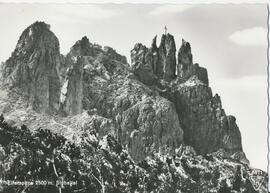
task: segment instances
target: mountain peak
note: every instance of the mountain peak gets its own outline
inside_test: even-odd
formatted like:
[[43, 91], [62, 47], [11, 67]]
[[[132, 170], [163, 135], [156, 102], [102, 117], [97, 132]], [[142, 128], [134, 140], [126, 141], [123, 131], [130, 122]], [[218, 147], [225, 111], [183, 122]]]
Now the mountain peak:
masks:
[[182, 46], [189, 46], [190, 47], [189, 41], [188, 43], [183, 37], [182, 39]]
[[101, 51], [102, 53], [102, 48], [101, 46], [96, 44], [92, 44], [87, 36], [84, 36], [74, 44], [70, 50], [69, 55], [74, 56], [80, 56], [78, 55], [87, 56], [97, 56]]
[[47, 32], [52, 33], [50, 30], [50, 25], [45, 23], [46, 22], [41, 21], [37, 21], [35, 22], [25, 29], [23, 33], [22, 34], [20, 39], [25, 39], [27, 37], [31, 37], [32, 39], [37, 38], [38, 38], [43, 35], [49, 33]]
[[35, 110], [42, 112], [49, 112], [58, 108], [58, 100], [59, 90], [57, 87], [59, 84], [58, 70], [60, 59], [59, 41], [53, 32], [50, 31], [50, 26], [44, 22], [37, 21], [25, 29], [21, 35], [14, 51], [11, 57], [3, 64], [2, 73], [4, 81], [4, 84], [11, 88], [18, 88], [28, 99], [29, 105]]
[[86, 36], [84, 36], [74, 44], [73, 47], [80, 47], [82, 49], [86, 49], [91, 46], [89, 45], [91, 44], [88, 37]]
[[163, 34], [161, 38], [161, 40], [159, 48], [164, 47], [165, 47], [167, 52], [169, 52], [169, 50], [167, 49], [169, 49], [173, 51], [177, 50], [176, 49], [175, 43], [174, 36], [169, 33], [165, 34]]
[[[66, 180], [78, 180], [78, 186], [62, 191], [102, 192], [96, 189], [101, 187], [104, 192], [197, 192], [203, 187], [202, 193], [215, 192], [239, 192], [239, 186], [233, 191], [223, 190], [219, 182], [225, 179], [231, 187], [235, 181], [253, 193], [248, 179], [249, 171], [248, 162], [243, 151], [240, 131], [233, 116], [227, 116], [218, 95], [214, 95], [208, 84], [207, 70], [193, 62], [190, 44], [183, 39], [176, 61], [176, 47], [173, 34], [162, 34], [160, 46], [156, 47], [156, 35], [149, 48], [140, 43], [136, 44], [131, 52], [131, 69], [126, 66], [126, 58], [118, 53], [112, 48], [90, 43], [88, 37], [84, 36], [73, 45], [67, 56], [60, 56], [58, 40], [50, 29], [49, 25], [43, 22], [35, 22], [24, 31], [12, 56], [2, 65], [4, 78], [10, 85], [0, 99], [0, 110], [18, 125], [24, 124], [30, 127], [29, 132], [25, 126], [21, 128], [9, 127], [0, 116], [0, 152], [11, 156], [11, 167], [4, 168], [4, 176], [14, 175], [10, 178], [28, 180], [34, 177], [38, 179], [72, 177]], [[24, 190], [30, 192], [52, 191], [43, 188], [39, 189]], [[6, 161], [6, 156], [0, 156], [0, 163]], [[239, 165], [246, 174], [236, 169]], [[3, 152], [2, 144], [8, 148]], [[11, 148], [17, 152], [10, 154]], [[24, 167], [25, 163], [29, 165], [34, 167]], [[49, 131], [58, 132], [57, 136]], [[168, 187], [168, 189], [158, 189], [161, 187]]]
[[45, 29], [50, 30], [50, 25], [46, 23], [43, 21], [37, 21], [35, 22], [28, 27], [43, 29], [44, 30]]
[[78, 41], [74, 44], [80, 44], [82, 46], [89, 46], [91, 44], [88, 37], [87, 36], [84, 36], [81, 38], [82, 39]]
[[157, 38], [157, 34], [153, 39], [152, 41], [151, 48], [154, 52], [155, 51], [157, 50], [156, 40]]

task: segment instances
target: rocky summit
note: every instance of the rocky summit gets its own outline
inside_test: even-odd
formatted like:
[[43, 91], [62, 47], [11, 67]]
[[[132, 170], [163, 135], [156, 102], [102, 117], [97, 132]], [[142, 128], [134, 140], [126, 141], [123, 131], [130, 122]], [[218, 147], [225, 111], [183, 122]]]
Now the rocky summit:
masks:
[[3, 83], [7, 85], [10, 88], [18, 89], [27, 99], [28, 103], [36, 110], [40, 112], [50, 112], [59, 108], [60, 84], [59, 74], [58, 70], [60, 65], [60, 61], [59, 42], [56, 36], [50, 30], [50, 26], [42, 22], [36, 22], [27, 28], [21, 35], [14, 51], [11, 56], [5, 63], [2, 70], [2, 75]]
[[[102, 46], [90, 42], [88, 37], [84, 36], [74, 44], [66, 55], [60, 54], [58, 39], [50, 29], [49, 25], [43, 22], [35, 22], [23, 31], [11, 56], [1, 67], [0, 128], [0, 179], [9, 180], [31, 181], [41, 179], [53, 182], [43, 186], [21, 186], [15, 187], [0, 183], [0, 192], [142, 192], [177, 192], [190, 193], [201, 192], [234, 193], [238, 192], [249, 193], [267, 193], [267, 174], [250, 166], [242, 147], [240, 131], [235, 117], [225, 114], [219, 94], [213, 94], [209, 84], [207, 70], [193, 61], [190, 43], [182, 39], [182, 44], [177, 52], [174, 36], [168, 33], [162, 35], [160, 43], [157, 47], [157, 36], [154, 37], [150, 48], [138, 42], [131, 51], [131, 64], [128, 64], [127, 59], [109, 46]], [[59, 186], [54, 183], [60, 180], [74, 181], [73, 185]]]

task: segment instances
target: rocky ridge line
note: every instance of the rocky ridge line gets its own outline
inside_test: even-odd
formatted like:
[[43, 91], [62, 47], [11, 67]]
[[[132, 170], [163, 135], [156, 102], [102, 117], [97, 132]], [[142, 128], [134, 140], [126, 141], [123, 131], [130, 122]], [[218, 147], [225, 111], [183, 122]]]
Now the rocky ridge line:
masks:
[[182, 143], [193, 146], [198, 153], [205, 155], [223, 148], [233, 156], [247, 163], [245, 156], [242, 150], [241, 135], [233, 116], [227, 116], [222, 108], [221, 101], [218, 95], [213, 96], [211, 89], [208, 85], [208, 78], [206, 69], [193, 62], [190, 44], [183, 40], [176, 60], [176, 48], [174, 38], [171, 34], [163, 34], [158, 48], [155, 37], [150, 48], [138, 43], [131, 52], [131, 67], [127, 63], [126, 58], [117, 53], [114, 49], [90, 43], [86, 36], [77, 41], [66, 56], [60, 55], [58, 39], [44, 22], [36, 22], [30, 26], [22, 33], [15, 50], [2, 67], [3, 84], [11, 90], [19, 90], [33, 110], [61, 116], [70, 116], [79, 115], [85, 111], [88, 112], [89, 119], [93, 120], [96, 130], [105, 135], [109, 133], [116, 136], [117, 140], [127, 147], [132, 157], [138, 161], [153, 153], [158, 152], [166, 154], [171, 153]]
[[[208, 77], [206, 69], [193, 62], [193, 57], [191, 51], [191, 45], [182, 38], [182, 44], [179, 50], [177, 59], [178, 63], [176, 65], [175, 46], [174, 37], [169, 34], [163, 34], [161, 40], [160, 46], [156, 47], [156, 37], [154, 37], [150, 49], [140, 43], [136, 44], [131, 52], [131, 68], [137, 78], [145, 84], [159, 88], [160, 95], [168, 99], [174, 103], [179, 119], [181, 127], [184, 133], [184, 143], [192, 146], [201, 154], [205, 154], [216, 151], [219, 149], [224, 149], [232, 154], [237, 154], [243, 161], [248, 162], [242, 150], [241, 135], [236, 123], [235, 117], [226, 115], [221, 103], [219, 95], [212, 95], [212, 91], [208, 84]], [[168, 68], [170, 73], [168, 77]]]

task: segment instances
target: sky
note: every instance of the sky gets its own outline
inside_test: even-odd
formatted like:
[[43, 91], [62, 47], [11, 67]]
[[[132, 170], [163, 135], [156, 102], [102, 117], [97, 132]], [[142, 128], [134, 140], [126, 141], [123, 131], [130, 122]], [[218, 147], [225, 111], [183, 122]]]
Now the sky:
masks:
[[51, 29], [59, 39], [61, 53], [66, 54], [74, 43], [86, 35], [92, 43], [97, 43], [104, 46], [111, 46], [130, 60], [130, 51], [138, 41], [149, 47], [154, 36], [158, 34], [158, 43], [166, 25], [170, 34], [174, 35], [178, 50], [182, 38], [190, 42], [194, 61], [207, 69], [210, 83], [213, 93], [218, 93], [221, 97], [223, 107], [227, 115], [234, 115], [242, 135], [243, 148], [253, 167], [267, 170], [267, 10], [266, 5], [260, 4], [210, 4], [206, 5], [176, 4], [81, 4], [74, 5], [67, 4], [0, 4], [0, 22], [1, 26], [0, 35], [0, 61], [6, 61], [14, 49], [20, 35], [25, 28], [36, 21], [44, 21], [51, 25]]

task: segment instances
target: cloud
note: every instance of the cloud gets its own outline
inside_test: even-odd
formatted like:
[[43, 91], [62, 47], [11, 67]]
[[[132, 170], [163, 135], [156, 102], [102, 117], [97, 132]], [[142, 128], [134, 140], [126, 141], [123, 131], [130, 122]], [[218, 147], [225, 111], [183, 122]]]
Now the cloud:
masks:
[[31, 20], [35, 20], [34, 21], [38, 20], [53, 23], [55, 22], [60, 23], [70, 23], [74, 24], [79, 23], [87, 24], [93, 21], [97, 21], [110, 18], [118, 14], [116, 11], [107, 9], [101, 5], [87, 4], [36, 4], [31, 4], [2, 4], [0, 7], [0, 17], [3, 18], [7, 15], [12, 15], [14, 20], [19, 20], [23, 17], [25, 21]]
[[267, 29], [262, 27], [254, 27], [252, 28], [246, 29], [234, 32], [234, 33], [229, 36], [229, 39], [233, 42], [239, 45], [244, 46], [263, 46], [267, 45]]
[[91, 5], [79, 4], [75, 5], [69, 4], [64, 5], [60, 4], [59, 5], [53, 6], [51, 10], [48, 11], [52, 14], [47, 15], [43, 15], [43, 16], [56, 21], [63, 22], [72, 22], [77, 23], [75, 22], [85, 23], [89, 22], [91, 20], [100, 20], [109, 18], [115, 16], [116, 14], [114, 11], [105, 9], [97, 5]]
[[64, 8], [60, 10], [60, 12], [68, 16], [75, 16], [80, 18], [81, 19], [104, 19], [109, 18], [115, 15], [115, 12], [99, 7], [101, 6], [93, 5], [83, 5], [85, 4], [76, 5], [76, 9], [74, 9], [74, 5], [68, 4], [70, 5], [62, 6], [61, 5], [61, 9], [63, 7]]
[[159, 6], [148, 14], [154, 16], [160, 15], [173, 13], [174, 14], [183, 12], [191, 8], [193, 6], [189, 5], [180, 5], [174, 4], [176, 5], [163, 5]]

